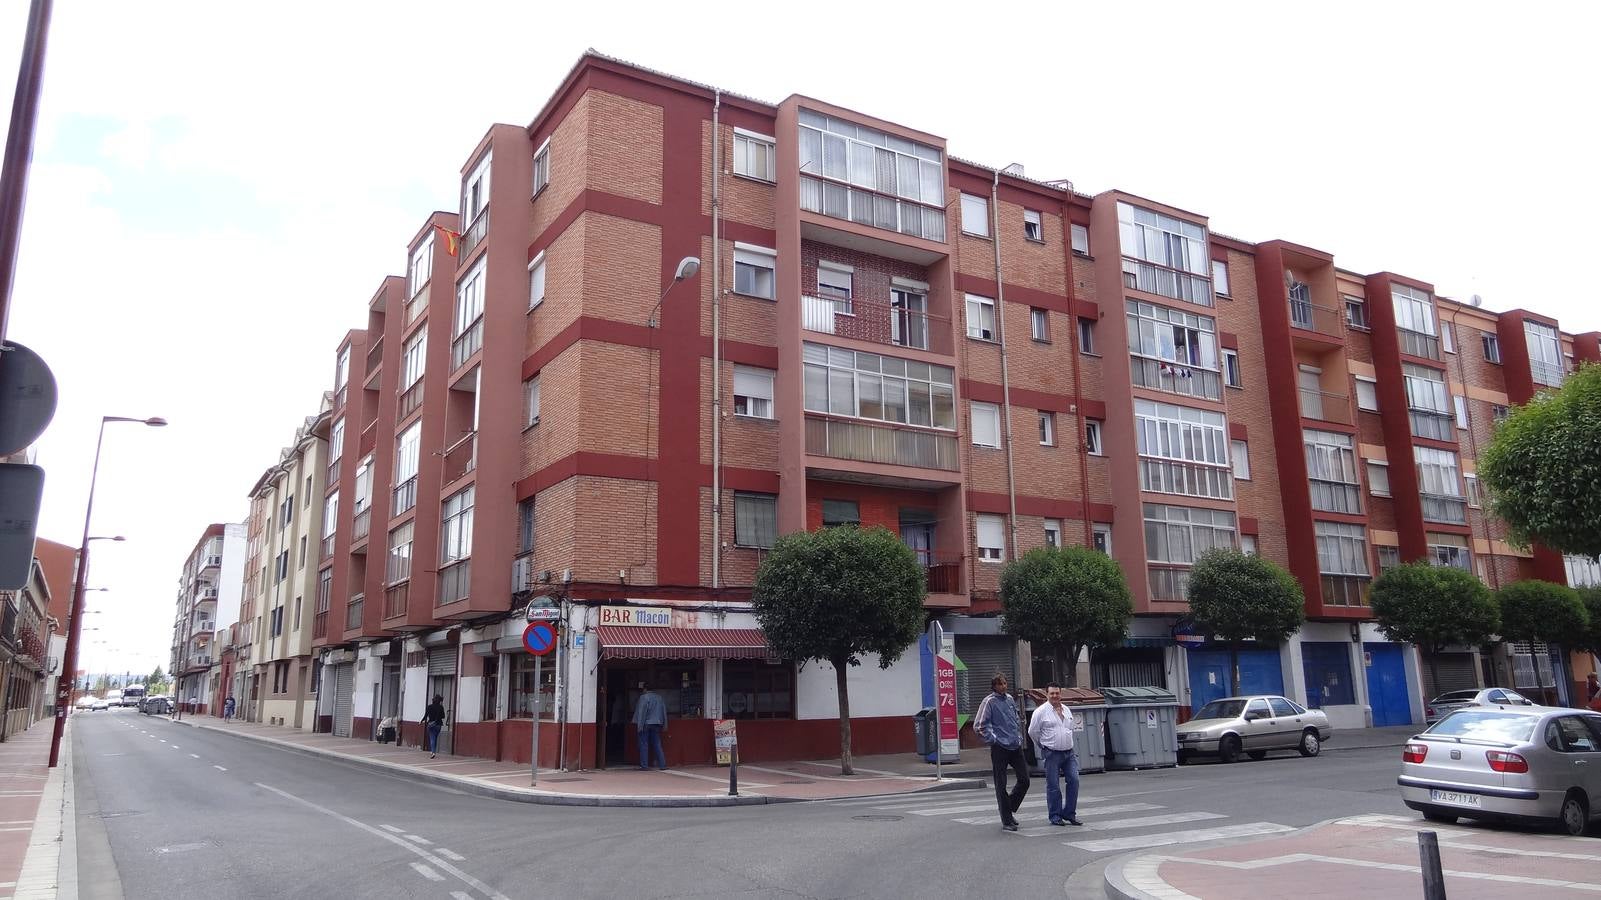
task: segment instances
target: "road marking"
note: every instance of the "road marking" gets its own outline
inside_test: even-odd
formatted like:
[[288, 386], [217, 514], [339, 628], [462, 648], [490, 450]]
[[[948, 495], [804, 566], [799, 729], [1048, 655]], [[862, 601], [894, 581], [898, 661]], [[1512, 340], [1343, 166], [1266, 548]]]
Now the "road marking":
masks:
[[1064, 842], [1065, 845], [1092, 852], [1123, 851], [1157, 846], [1278, 833], [1295, 830], [1290, 827], [1267, 822], [1258, 822], [1207, 829], [1201, 829], [1077, 842]]
[[1173, 814], [1113, 820], [1109, 822], [1094, 822], [1086, 823], [1085, 828], [1092, 831], [1115, 830], [1174, 824], [1196, 821], [1227, 818], [1224, 814], [1205, 812], [1189, 812]]
[[[1441, 845], [1449, 848], [1536, 857], [1586, 861], [1601, 861], [1601, 855], [1518, 848], [1511, 848], [1468, 842], [1451, 837], [1440, 839]], [[1415, 843], [1415, 839], [1411, 837], [1401, 837], [1394, 840], [1398, 842]]]
[[213, 765], [213, 768], [223, 772], [229, 771], [226, 768], [220, 765]]
[[450, 896], [455, 900], [472, 900], [471, 896], [465, 892], [457, 891], [453, 891]]
[[[1096, 814], [1106, 814], [1126, 812], [1137, 812], [1154, 810], [1164, 808], [1158, 805], [1139, 803], [1131, 803], [1098, 808]], [[963, 824], [986, 825], [999, 825], [1001, 820], [998, 814], [991, 815], [961, 818], [957, 818], [950, 820]], [[1041, 808], [1035, 808], [1030, 812], [1040, 812]], [[1019, 811], [1029, 806], [1025, 804]]]
[[198, 754], [190, 753], [189, 755], [191, 758], [198, 759], [200, 758]]
[[465, 857], [451, 850], [442, 847], [435, 849], [437, 853], [442, 856], [453, 861], [464, 861]]
[[[1300, 865], [1308, 861], [1400, 872], [1420, 873], [1420, 866], [1306, 853], [1293, 853], [1279, 856], [1243, 861], [1171, 856], [1143, 856], [1139, 862], [1157, 865], [1163, 862], [1175, 862], [1240, 870], [1252, 870], [1287, 865]], [[1444, 869], [1441, 874], [1454, 878], [1480, 880], [1534, 886], [1562, 887], [1574, 890], [1601, 891], [1601, 884], [1541, 878], [1530, 876]], [[1499, 853], [1520, 854], [1525, 851], [1496, 848]], [[1155, 885], [1134, 885], [1148, 891]]]
[[[996, 808], [996, 802], [992, 799], [987, 802], [940, 806], [921, 809], [909, 809], [904, 806], [888, 807], [875, 805], [874, 809], [893, 809], [924, 816], [966, 812], [979, 812]], [[1041, 807], [1045, 805], [1045, 797], [1026, 799], [1019, 809]], [[1103, 802], [1105, 798], [1095, 797], [1082, 797], [1077, 801], [1081, 805]]]
[[405, 832], [405, 829], [393, 825], [383, 824], [380, 827], [392, 833], [401, 834]]
[[408, 840], [423, 846], [431, 846], [432, 842], [417, 835], [413, 834], [404, 834], [403, 837]]
[[436, 882], [444, 880], [444, 876], [440, 874], [425, 864], [417, 862], [411, 862], [409, 866], [426, 878]]
[[438, 868], [462, 881], [475, 890], [493, 900], [510, 900], [510, 898], [438, 856], [380, 828], [372, 826], [274, 787], [258, 782], [255, 786], [276, 794], [286, 799], [300, 804], [402, 847], [426, 860]]

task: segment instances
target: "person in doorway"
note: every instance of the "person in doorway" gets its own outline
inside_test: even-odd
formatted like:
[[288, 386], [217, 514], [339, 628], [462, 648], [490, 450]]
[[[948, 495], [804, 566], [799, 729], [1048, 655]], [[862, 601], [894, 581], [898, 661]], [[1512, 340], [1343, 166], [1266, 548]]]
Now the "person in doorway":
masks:
[[230, 694], [225, 700], [224, 705], [224, 715], [225, 721], [231, 720], [234, 716], [236, 712], [236, 700], [234, 696]]
[[634, 711], [633, 722], [637, 729], [639, 768], [644, 770], [650, 767], [651, 754], [652, 750], [662, 771], [667, 769], [661, 736], [666, 732], [666, 709], [664, 699], [642, 681], [638, 685], [642, 692]]
[[[1046, 688], [1048, 702], [1036, 708], [1031, 718], [1028, 733], [1038, 752], [1042, 752], [1049, 824], [1056, 826], [1083, 825], [1075, 816], [1079, 789], [1079, 766], [1074, 743], [1074, 718], [1071, 709], [1061, 703], [1061, 686], [1051, 683]], [[1066, 779], [1066, 797], [1064, 802], [1059, 776]]]
[[[1007, 693], [1008, 683], [1004, 674], [996, 673], [992, 680], [992, 693], [983, 698], [973, 722], [975, 731], [990, 747], [993, 780], [1002, 827], [1006, 831], [1018, 831], [1015, 814], [1027, 793], [1030, 782], [1027, 763], [1022, 750], [1022, 735], [1017, 702]], [[1015, 770], [1017, 784], [1010, 794], [1006, 788], [1007, 768]]]
[[1586, 687], [1586, 705], [1593, 710], [1601, 711], [1601, 679], [1596, 672], [1592, 672], [1587, 676]]
[[446, 714], [442, 695], [435, 694], [426, 709], [423, 723], [425, 727], [427, 748], [430, 754], [430, 758], [436, 758], [439, 736], [446, 719]]

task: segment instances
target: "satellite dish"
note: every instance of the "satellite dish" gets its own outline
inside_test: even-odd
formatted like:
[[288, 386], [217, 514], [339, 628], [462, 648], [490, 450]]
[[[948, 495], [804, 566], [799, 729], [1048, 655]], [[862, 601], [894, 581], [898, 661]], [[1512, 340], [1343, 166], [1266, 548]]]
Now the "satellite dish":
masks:
[[1470, 299], [1470, 304], [1476, 308], [1481, 307], [1483, 303], [1483, 298], [1477, 294], [1473, 294]]

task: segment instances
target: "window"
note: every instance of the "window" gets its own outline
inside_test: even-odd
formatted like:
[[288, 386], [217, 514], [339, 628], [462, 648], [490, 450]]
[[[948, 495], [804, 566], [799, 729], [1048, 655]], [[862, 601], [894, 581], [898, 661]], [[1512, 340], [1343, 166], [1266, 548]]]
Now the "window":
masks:
[[1080, 316], [1077, 320], [1077, 328], [1080, 352], [1087, 355], [1095, 355], [1094, 322], [1090, 319]]
[[414, 421], [396, 440], [396, 454], [394, 502], [393, 516], [410, 509], [415, 505], [416, 491], [416, 482], [419, 460], [419, 444], [421, 421]]
[[409, 291], [408, 296], [414, 296], [428, 283], [431, 276], [431, 271], [434, 245], [433, 229], [429, 233], [413, 252], [409, 262], [408, 271], [408, 283]]
[[1505, 421], [1510, 415], [1510, 407], [1498, 404], [1492, 404], [1491, 408], [1492, 416], [1492, 420], [1495, 425], [1498, 425]]
[[739, 547], [771, 548], [775, 544], [777, 535], [776, 512], [776, 495], [762, 493], [736, 492], [734, 497], [735, 545]]
[[1214, 260], [1210, 263], [1215, 293], [1224, 296], [1230, 295], [1229, 273], [1226, 261], [1220, 260]]
[[1320, 570], [1321, 574], [1368, 576], [1369, 572], [1365, 529], [1361, 525], [1318, 521], [1314, 523]]
[[1429, 560], [1433, 565], [1456, 568], [1466, 571], [1473, 571], [1467, 546], [1467, 540], [1463, 535], [1426, 532], [1429, 554]]
[[295, 600], [293, 623], [292, 628], [297, 630], [301, 627], [302, 597], [296, 597]]
[[1399, 328], [1416, 333], [1432, 336], [1436, 333], [1431, 297], [1428, 293], [1405, 285], [1396, 284], [1392, 286], [1392, 300], [1394, 305], [1396, 321]]
[[1085, 424], [1085, 440], [1087, 451], [1090, 455], [1098, 456], [1103, 454], [1102, 435], [1102, 425], [1100, 421], [1086, 419]]
[[307, 552], [308, 535], [302, 535], [300, 539], [299, 548], [299, 553], [297, 559], [297, 568], [304, 568]]
[[460, 336], [482, 317], [484, 308], [486, 272], [486, 260], [481, 257], [465, 278], [458, 284], [453, 337]]
[[970, 412], [972, 443], [976, 446], [995, 448], [1001, 448], [1001, 428], [999, 407], [992, 403], [973, 401], [970, 404]]
[[1462, 497], [1462, 491], [1459, 480], [1457, 458], [1456, 453], [1435, 448], [1414, 446], [1413, 451], [1418, 468], [1421, 493], [1439, 496]]
[[1122, 267], [1126, 287], [1206, 306], [1213, 305], [1213, 292], [1209, 277], [1212, 271], [1206, 229], [1200, 225], [1134, 206], [1124, 201], [1117, 204], [1123, 259]]
[[1481, 342], [1484, 358], [1487, 362], [1498, 364], [1502, 362], [1499, 345], [1498, 336], [1490, 333], [1481, 333]]
[[1226, 499], [1233, 497], [1233, 474], [1230, 468], [1230, 444], [1223, 413], [1137, 399], [1134, 404], [1136, 439], [1141, 488], [1145, 490]]
[[961, 229], [964, 234], [982, 237], [989, 237], [989, 201], [985, 197], [962, 193], [960, 197], [961, 221]]
[[532, 165], [532, 175], [531, 196], [536, 196], [548, 185], [550, 176], [550, 140], [548, 137], [534, 154]]
[[1343, 296], [1346, 320], [1349, 327], [1364, 330], [1370, 327], [1365, 301], [1359, 298]]
[[528, 266], [529, 280], [529, 296], [528, 309], [532, 310], [544, 301], [546, 289], [546, 263], [544, 254], [542, 250]]
[[518, 555], [531, 553], [535, 549], [536, 521], [536, 503], [534, 498], [529, 498], [518, 502]]
[[[278, 606], [273, 608], [271, 615], [271, 621], [270, 628], [271, 636], [276, 637], [282, 635], [283, 625], [283, 606]], [[277, 679], [275, 677], [275, 690], [281, 691], [276, 688], [276, 683]]]
[[336, 358], [336, 373], [334, 386], [336, 390], [345, 386], [348, 380], [350, 356], [350, 349], [348, 345], [340, 348]]
[[848, 315], [853, 314], [853, 270], [849, 266], [827, 262], [819, 262], [817, 270], [817, 287], [820, 298], [833, 302], [835, 313]]
[[1377, 546], [1376, 550], [1378, 569], [1380, 573], [1400, 565], [1399, 548], [1394, 546]]
[[989, 341], [996, 340], [995, 303], [993, 299], [973, 294], [966, 294], [967, 337]]
[[331, 596], [332, 568], [324, 568], [319, 571], [315, 611], [319, 613], [325, 613], [329, 611]]
[[343, 417], [334, 422], [331, 428], [328, 448], [329, 466], [333, 467], [342, 457], [342, 452], [345, 430], [345, 421]]
[[1222, 351], [1222, 357], [1224, 381], [1229, 387], [1242, 388], [1243, 382], [1238, 351], [1226, 349]]
[[463, 189], [461, 222], [470, 226], [482, 214], [487, 210], [490, 198], [490, 180], [492, 156], [486, 153], [464, 182]]
[[440, 565], [445, 566], [471, 556], [473, 535], [473, 512], [475, 488], [471, 486], [444, 500], [441, 510], [441, 546]]
[[427, 328], [419, 327], [415, 334], [404, 344], [401, 368], [401, 387], [403, 391], [415, 385], [422, 377], [424, 373], [427, 338]]
[[[535, 684], [535, 658], [530, 654], [519, 652], [510, 655], [510, 663], [508, 667], [509, 689], [508, 718], [533, 719], [536, 709], [541, 718], [550, 718], [554, 709], [556, 665], [544, 665], [541, 670], [539, 684]], [[677, 694], [664, 690], [663, 694]]]
[[[736, 293], [770, 300], [775, 299], [776, 252], [769, 249], [736, 242], [734, 271], [735, 277], [734, 289]], [[849, 275], [845, 275], [845, 291], [848, 296], [850, 287]]]
[[524, 417], [525, 429], [539, 424], [541, 412], [541, 397], [540, 376], [536, 375], [523, 382]]
[[1524, 320], [1524, 328], [1532, 377], [1536, 383], [1548, 386], [1561, 386], [1564, 374], [1564, 361], [1560, 350], [1556, 331], [1553, 327], [1532, 321]]
[[789, 663], [775, 663], [758, 660], [726, 660], [722, 662], [723, 714], [732, 719], [794, 719], [794, 667]]
[[858, 502], [853, 500], [839, 500], [823, 499], [822, 504], [822, 527], [857, 526], [861, 524]]
[[1366, 466], [1370, 492], [1374, 495], [1387, 497], [1391, 496], [1388, 469], [1388, 465], [1386, 461], [1366, 460]]
[[1108, 523], [1092, 523], [1092, 532], [1093, 549], [1104, 554], [1110, 555], [1112, 551], [1112, 526]]
[[1466, 429], [1469, 427], [1467, 406], [1467, 402], [1465, 397], [1461, 395], [1453, 395], [1456, 426], [1460, 429]]
[[1474, 474], [1464, 473], [1465, 496], [1469, 505], [1476, 508], [1481, 506], [1478, 476]]
[[771, 370], [735, 365], [733, 375], [734, 415], [765, 419], [774, 419], [773, 401], [775, 372]]
[[1355, 440], [1351, 434], [1305, 429], [1302, 435], [1313, 510], [1357, 515], [1361, 512], [1360, 495], [1360, 482], [1354, 449]]
[[1192, 396], [1221, 399], [1220, 367], [1214, 319], [1130, 299], [1126, 305], [1128, 340], [1133, 380], [1136, 385]]
[[1454, 332], [1454, 326], [1450, 324], [1442, 323], [1441, 332], [1440, 336], [1443, 350], [1449, 353], [1455, 353]]
[[733, 167], [735, 174], [770, 182], [776, 181], [775, 138], [737, 128], [734, 133], [733, 152]]
[[326, 497], [323, 517], [321, 538], [327, 538], [333, 535], [336, 527], [339, 502], [339, 492], [335, 490]]
[[1378, 406], [1376, 387], [1376, 379], [1363, 376], [1355, 376], [1355, 391], [1358, 409], [1377, 412]]
[[1049, 315], [1047, 310], [1039, 308], [1031, 308], [1030, 312], [1031, 320], [1031, 336], [1033, 340], [1049, 344]]
[[1256, 535], [1248, 535], [1242, 534], [1239, 536], [1241, 552], [1246, 555], [1255, 556], [1259, 554], [1257, 540]]
[[1226, 511], [1146, 503], [1143, 507], [1144, 523], [1148, 562], [1189, 565], [1210, 549], [1233, 548], [1236, 542], [1234, 513]]
[[1062, 519], [1046, 518], [1043, 522], [1044, 537], [1046, 546], [1056, 548], [1062, 547]]
[[1251, 480], [1251, 475], [1247, 442], [1242, 440], [1232, 440], [1231, 445], [1231, 451], [1234, 477], [1239, 480]]
[[1004, 516], [979, 513], [976, 517], [976, 538], [978, 559], [982, 561], [997, 562], [1003, 560], [1005, 544], [1004, 531]]
[[1039, 441], [1042, 446], [1055, 446], [1054, 425], [1054, 413], [1047, 411], [1037, 411], [1039, 430]]
[[956, 414], [954, 406], [953, 370], [948, 367], [811, 343], [803, 343], [805, 409], [809, 411], [945, 429], [956, 429]]
[[1024, 235], [1027, 240], [1044, 243], [1041, 214], [1037, 211], [1025, 209], [1023, 214], [1024, 224]]
[[1408, 400], [1410, 422], [1413, 436], [1440, 440], [1452, 440], [1454, 435], [1451, 429], [1451, 405], [1442, 373], [1434, 369], [1403, 362], [1403, 379]]
[[799, 110], [798, 149], [801, 209], [939, 242], [946, 240], [945, 188], [942, 169], [943, 154], [939, 149], [803, 108]]
[[1071, 248], [1074, 253], [1085, 255], [1089, 255], [1089, 232], [1087, 226], [1075, 223], [1070, 225], [1070, 232]]

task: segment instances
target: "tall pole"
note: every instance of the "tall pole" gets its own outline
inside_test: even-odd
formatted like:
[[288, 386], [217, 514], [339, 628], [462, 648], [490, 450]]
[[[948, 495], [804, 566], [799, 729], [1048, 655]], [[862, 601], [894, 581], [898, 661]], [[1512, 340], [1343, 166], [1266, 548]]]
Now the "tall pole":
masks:
[[[75, 673], [77, 655], [82, 623], [82, 605], [89, 555], [90, 523], [104, 432], [107, 417], [102, 417], [98, 434], [76, 572], [68, 625], [67, 639], [63, 654], [62, 673]], [[58, 680], [56, 716], [52, 735], [48, 766], [52, 768], [57, 767], [71, 693], [70, 689], [63, 691]]]
[[[3, 162], [0, 166], [0, 339], [4, 338], [15, 272], [27, 178], [33, 147], [39, 97], [53, 0], [32, 0], [15, 92]], [[56, 763], [53, 749], [51, 765]]]

